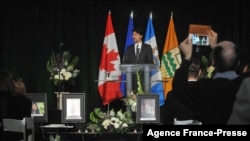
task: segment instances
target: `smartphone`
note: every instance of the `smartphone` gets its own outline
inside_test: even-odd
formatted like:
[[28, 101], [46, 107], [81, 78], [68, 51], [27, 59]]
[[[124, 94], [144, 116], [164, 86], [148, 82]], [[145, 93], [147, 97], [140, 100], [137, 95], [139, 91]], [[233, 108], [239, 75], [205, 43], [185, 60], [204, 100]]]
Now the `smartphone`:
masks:
[[192, 44], [195, 45], [208, 46], [209, 44], [209, 39], [207, 34], [207, 30], [210, 30], [211, 28], [211, 26], [209, 25], [204, 25], [194, 24], [190, 24], [189, 27], [189, 38], [191, 38]]

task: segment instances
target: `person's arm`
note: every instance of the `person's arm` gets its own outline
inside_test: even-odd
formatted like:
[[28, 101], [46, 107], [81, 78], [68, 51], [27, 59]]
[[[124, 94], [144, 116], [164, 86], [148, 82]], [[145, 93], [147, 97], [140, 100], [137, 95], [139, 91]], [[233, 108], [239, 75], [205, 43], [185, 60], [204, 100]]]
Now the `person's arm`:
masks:
[[[209, 52], [209, 59], [208, 59], [210, 63], [212, 61], [212, 57], [213, 49], [217, 46], [218, 38], [218, 33], [217, 33], [211, 29], [212, 30], [208, 30], [207, 32], [209, 40], [209, 46], [210, 46], [209, 50], [206, 51]], [[210, 78], [212, 77], [212, 73], [214, 70], [214, 68], [211, 64], [211, 66], [207, 68], [208, 74], [207, 76]]]
[[193, 47], [191, 42], [189, 38], [186, 38], [179, 46], [180, 51], [184, 54], [183, 55], [182, 62], [180, 67], [175, 73], [172, 84], [173, 88], [173, 93], [174, 91], [175, 96], [180, 97], [185, 94], [186, 90], [188, 87], [188, 69], [190, 65], [191, 55], [192, 57], [192, 51]]
[[213, 49], [217, 46], [218, 34], [219, 33], [217, 33], [211, 29], [212, 30], [208, 30], [207, 32], [209, 40], [209, 44], [212, 49]]

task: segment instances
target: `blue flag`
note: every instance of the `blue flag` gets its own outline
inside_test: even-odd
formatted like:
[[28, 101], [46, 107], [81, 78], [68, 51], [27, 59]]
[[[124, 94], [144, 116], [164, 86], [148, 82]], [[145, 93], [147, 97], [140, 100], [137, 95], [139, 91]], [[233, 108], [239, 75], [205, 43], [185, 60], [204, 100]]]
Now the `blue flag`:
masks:
[[[129, 21], [128, 26], [126, 41], [125, 45], [124, 54], [125, 55], [127, 48], [129, 45], [133, 44], [132, 31], [134, 27], [133, 22], [133, 12], [131, 12]], [[122, 80], [121, 84], [121, 88], [122, 94], [124, 96], [126, 96], [126, 83], [124, 82], [126, 79], [126, 75], [124, 74], [122, 74], [121, 78], [122, 76], [121, 82]], [[124, 60], [124, 55], [123, 58]]]
[[153, 55], [154, 63], [158, 66], [158, 70], [151, 71], [151, 93], [160, 95], [159, 96], [159, 102], [160, 106], [163, 105], [165, 100], [163, 91], [162, 78], [160, 68], [160, 63], [158, 50], [156, 40], [155, 34], [152, 21], [152, 13], [150, 13], [150, 17], [148, 21], [147, 28], [145, 36], [145, 43], [151, 45], [153, 51]]

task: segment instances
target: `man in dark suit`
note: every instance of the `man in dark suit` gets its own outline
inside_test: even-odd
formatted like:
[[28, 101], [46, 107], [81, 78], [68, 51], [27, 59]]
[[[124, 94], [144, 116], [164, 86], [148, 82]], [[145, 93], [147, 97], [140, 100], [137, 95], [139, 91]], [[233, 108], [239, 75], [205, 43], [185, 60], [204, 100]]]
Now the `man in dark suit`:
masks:
[[[134, 41], [134, 43], [129, 46], [128, 47], [126, 51], [125, 55], [123, 59], [123, 63], [126, 64], [154, 64], [153, 57], [153, 52], [151, 46], [148, 44], [143, 43], [142, 39], [143, 37], [143, 30], [139, 28], [134, 28], [132, 31], [132, 37]], [[133, 91], [137, 92], [137, 86], [138, 88], [137, 82], [136, 75], [134, 72], [133, 77]], [[140, 78], [143, 86], [143, 80], [144, 76], [142, 71], [140, 74]]]
[[142, 31], [143, 32], [140, 28], [134, 28], [132, 32], [132, 37], [134, 41], [134, 43], [129, 46], [128, 47], [125, 54], [124, 59], [124, 64], [153, 64], [153, 54], [151, 46], [142, 42], [143, 35]]

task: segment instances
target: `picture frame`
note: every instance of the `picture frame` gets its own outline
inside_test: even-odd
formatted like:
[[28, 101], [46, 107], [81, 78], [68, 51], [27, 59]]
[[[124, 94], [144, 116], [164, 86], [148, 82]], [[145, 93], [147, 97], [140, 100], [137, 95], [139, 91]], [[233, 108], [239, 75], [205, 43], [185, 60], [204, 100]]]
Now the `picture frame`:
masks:
[[62, 119], [62, 123], [85, 123], [85, 117], [86, 113], [85, 106], [85, 93], [70, 93], [66, 94], [63, 94], [62, 97], [62, 115], [61, 113]]
[[[31, 116], [34, 120], [34, 123], [47, 123], [48, 121], [48, 115], [47, 98], [47, 93], [26, 93], [26, 96], [31, 99], [32, 103], [31, 112]], [[34, 112], [34, 107], [36, 110], [36, 112]]]
[[139, 94], [141, 95], [137, 95], [137, 102], [136, 123], [160, 123], [160, 112], [159, 99], [159, 95], [155, 94]]

